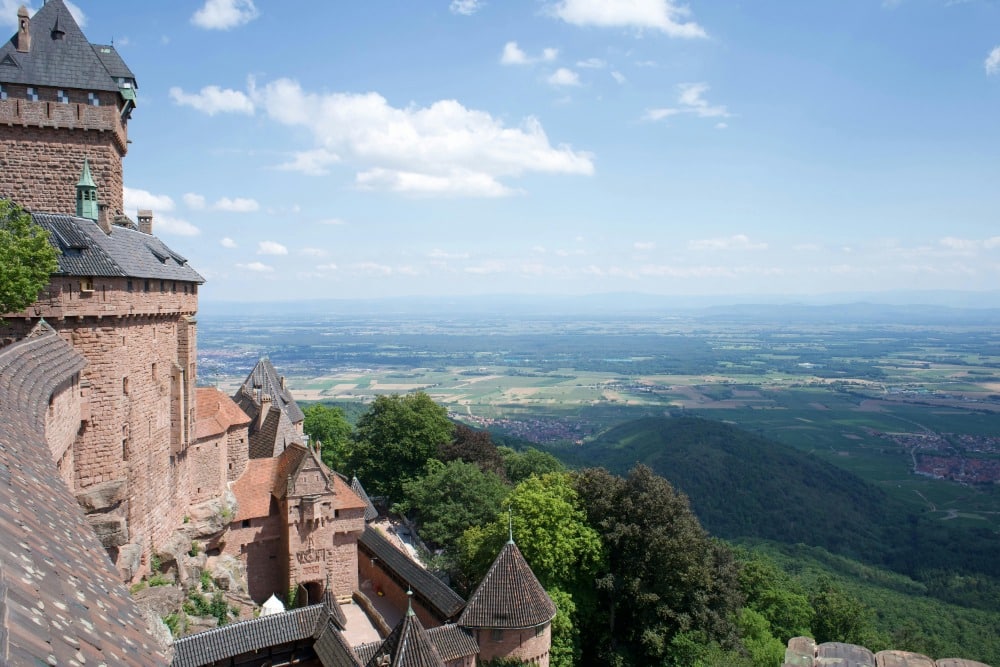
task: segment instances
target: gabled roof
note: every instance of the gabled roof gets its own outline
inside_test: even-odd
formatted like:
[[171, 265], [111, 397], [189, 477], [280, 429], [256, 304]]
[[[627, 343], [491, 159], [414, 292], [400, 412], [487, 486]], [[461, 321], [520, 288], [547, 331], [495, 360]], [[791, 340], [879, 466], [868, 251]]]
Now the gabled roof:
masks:
[[188, 265], [185, 258], [172, 250], [156, 237], [127, 227], [113, 225], [111, 234], [107, 234], [92, 220], [62, 214], [32, 213], [33, 220], [49, 231], [50, 243], [60, 251], [56, 275], [148, 278], [203, 283], [205, 279]]
[[278, 463], [278, 459], [272, 458], [249, 459], [242, 475], [233, 483], [232, 490], [237, 500], [237, 511], [233, 522], [269, 516], [272, 491]]
[[[48, 0], [30, 20], [31, 43], [29, 52], [18, 52], [17, 47], [17, 33], [0, 46], [0, 61], [10, 58], [16, 63], [17, 67], [5, 66], [0, 69], [0, 82], [36, 86], [94, 91], [119, 91], [118, 77], [129, 79], [134, 88], [135, 77], [112, 46], [95, 46], [88, 42], [63, 0]], [[62, 39], [53, 39], [53, 31], [57, 28], [62, 34]]]
[[304, 415], [287, 388], [282, 388], [282, 378], [267, 357], [260, 359], [245, 380], [242, 386], [249, 394], [255, 400], [259, 403], [261, 395], [270, 396], [273, 404], [281, 408], [287, 415], [291, 422], [296, 423], [304, 421]]
[[430, 638], [411, 607], [394, 629], [366, 663], [366, 667], [379, 667], [386, 656], [390, 657], [388, 664], [394, 667], [444, 667], [444, 662]]
[[378, 517], [378, 512], [357, 477], [352, 477], [350, 486], [356, 495], [365, 503], [365, 509], [364, 518], [366, 522], [372, 521]]
[[514, 542], [508, 541], [469, 600], [457, 623], [463, 627], [499, 629], [519, 629], [539, 626], [552, 620], [556, 613], [555, 605], [535, 576]]
[[229, 396], [213, 387], [198, 387], [196, 391], [197, 418], [195, 431], [197, 439], [220, 435], [224, 433], [234, 426], [242, 426], [249, 423], [250, 419], [235, 403]]
[[415, 596], [427, 609], [443, 620], [455, 618], [465, 604], [464, 600], [454, 591], [430, 572], [416, 563], [381, 534], [379, 530], [367, 524], [359, 540], [359, 547], [378, 558], [378, 566], [391, 572], [404, 586], [412, 589]]
[[59, 472], [43, 435], [50, 394], [84, 367], [86, 361], [46, 324], [40, 322], [26, 339], [0, 350], [0, 663], [7, 665], [65, 664], [162, 665], [167, 661], [163, 648], [149, 631], [144, 616], [130, 596]]

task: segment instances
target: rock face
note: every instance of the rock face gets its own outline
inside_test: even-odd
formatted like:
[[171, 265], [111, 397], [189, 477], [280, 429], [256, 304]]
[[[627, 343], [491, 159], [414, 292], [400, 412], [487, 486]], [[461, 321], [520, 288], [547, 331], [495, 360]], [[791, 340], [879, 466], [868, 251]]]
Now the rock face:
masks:
[[190, 508], [187, 521], [183, 526], [183, 529], [190, 539], [205, 538], [221, 533], [228, 525], [237, 512], [237, 501], [232, 491], [227, 489], [222, 496], [207, 501]]
[[186, 598], [184, 591], [175, 586], [164, 586], [146, 587], [134, 593], [133, 597], [140, 606], [153, 612], [159, 619], [180, 609]]
[[75, 495], [77, 501], [86, 513], [97, 512], [103, 512], [117, 507], [125, 499], [126, 479], [118, 479], [92, 486]]
[[123, 581], [128, 582], [132, 580], [139, 572], [142, 565], [141, 561], [142, 553], [142, 546], [138, 544], [133, 543], [122, 546], [118, 549], [117, 566]]
[[244, 562], [234, 557], [227, 555], [208, 558], [205, 567], [211, 574], [215, 586], [221, 590], [241, 595], [247, 595], [247, 583], [246, 570]]
[[99, 514], [87, 514], [87, 519], [101, 543], [105, 548], [120, 547], [127, 544], [129, 537], [126, 521], [124, 517], [111, 514]]

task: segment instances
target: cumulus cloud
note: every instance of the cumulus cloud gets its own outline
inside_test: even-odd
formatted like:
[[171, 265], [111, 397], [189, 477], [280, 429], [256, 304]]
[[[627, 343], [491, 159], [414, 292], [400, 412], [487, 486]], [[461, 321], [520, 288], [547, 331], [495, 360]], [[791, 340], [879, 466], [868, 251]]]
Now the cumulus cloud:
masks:
[[252, 262], [250, 263], [240, 263], [236, 265], [239, 268], [255, 272], [266, 273], [274, 272], [274, 268], [261, 262]]
[[262, 241], [258, 243], [257, 255], [287, 255], [288, 251], [287, 247], [279, 243], [271, 241]]
[[643, 30], [657, 30], [671, 37], [686, 38], [703, 38], [707, 36], [705, 30], [695, 22], [689, 21], [690, 11], [687, 7], [679, 6], [672, 0], [561, 0], [548, 7], [552, 15], [568, 23], [579, 26], [589, 26], [611, 28], [627, 28]]
[[996, 46], [990, 53], [984, 62], [984, 65], [987, 75], [994, 75], [1000, 73], [1000, 46]]
[[449, 6], [450, 11], [455, 14], [468, 16], [474, 14], [487, 4], [481, 0], [452, 0]]
[[154, 232], [158, 234], [162, 233], [183, 236], [196, 236], [201, 234], [201, 230], [189, 222], [185, 220], [168, 216], [158, 216], [154, 218]]
[[542, 52], [539, 56], [530, 56], [520, 48], [516, 41], [509, 41], [505, 45], [500, 58], [500, 63], [506, 65], [528, 65], [540, 62], [550, 62], [555, 60], [558, 56], [558, 49], [552, 48], [544, 48]]
[[253, 0], [206, 0], [205, 4], [192, 15], [191, 23], [203, 29], [226, 30], [243, 25], [259, 16]]
[[678, 86], [678, 104], [674, 107], [656, 108], [647, 110], [643, 116], [645, 120], [657, 121], [683, 114], [690, 114], [703, 118], [724, 118], [732, 116], [724, 105], [710, 105], [702, 96], [711, 88], [705, 83], [685, 83]]
[[567, 68], [558, 68], [553, 74], [549, 76], [547, 80], [550, 85], [563, 87], [572, 86], [577, 86], [581, 85], [579, 75], [575, 72]]
[[226, 248], [233, 249], [238, 247], [237, 243], [233, 239], [228, 237], [224, 237], [224, 238], [220, 240], [220, 245]]
[[626, 82], [626, 78], [623, 74], [618, 71], [611, 71], [611, 75], [618, 84], [623, 84]]
[[501, 179], [518, 177], [528, 172], [591, 175], [594, 170], [592, 155], [564, 145], [552, 146], [539, 120], [529, 117], [516, 127], [511, 127], [486, 112], [467, 108], [455, 100], [441, 100], [426, 107], [410, 106], [401, 109], [391, 106], [385, 98], [375, 92], [362, 94], [340, 93], [317, 94], [306, 91], [296, 81], [282, 78], [253, 90], [255, 104], [271, 119], [280, 124], [308, 129], [313, 135], [318, 148], [358, 166], [355, 183], [362, 188], [417, 194], [443, 194], [490, 197], [515, 193]]
[[256, 200], [248, 198], [235, 198], [223, 197], [217, 200], [211, 205], [208, 204], [206, 198], [202, 195], [194, 193], [187, 193], [182, 196], [183, 200], [188, 207], [194, 210], [204, 210], [209, 207], [212, 210], [228, 212], [253, 212], [259, 210], [260, 206]]
[[328, 166], [332, 164], [340, 161], [339, 156], [323, 148], [297, 152], [291, 161], [278, 165], [279, 170], [300, 172], [304, 174], [317, 176], [329, 173]]
[[171, 197], [164, 195], [154, 194], [146, 190], [124, 186], [123, 189], [124, 208], [127, 213], [136, 211], [140, 209], [150, 209], [155, 212], [172, 211], [175, 205]]
[[756, 243], [751, 241], [748, 236], [742, 234], [738, 234], [729, 237], [715, 238], [690, 241], [688, 245], [689, 249], [694, 250], [714, 251], [717, 250], [762, 250], [768, 247], [766, 243]]
[[212, 116], [218, 113], [233, 113], [254, 114], [254, 105], [250, 98], [241, 91], [230, 89], [224, 89], [214, 85], [204, 86], [198, 93], [186, 93], [179, 87], [170, 87], [169, 96], [177, 105], [190, 107]]

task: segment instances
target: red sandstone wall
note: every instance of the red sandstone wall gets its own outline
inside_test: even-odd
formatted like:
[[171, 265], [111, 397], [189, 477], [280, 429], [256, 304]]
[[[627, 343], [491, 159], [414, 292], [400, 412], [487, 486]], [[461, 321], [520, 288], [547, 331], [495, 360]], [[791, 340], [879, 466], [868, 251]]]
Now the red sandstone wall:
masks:
[[[337, 598], [348, 598], [358, 586], [357, 557], [357, 540], [364, 528], [363, 509], [340, 510], [337, 518], [322, 517], [308, 522], [301, 521], [300, 511], [297, 505], [301, 500], [297, 498], [283, 504], [288, 519], [287, 552], [287, 577], [290, 584], [303, 584], [316, 581], [325, 589], [327, 576], [330, 582], [330, 589]], [[309, 485], [308, 473], [302, 473], [296, 485], [296, 489]], [[315, 506], [317, 512], [321, 511], [322, 503], [318, 501]], [[331, 493], [328, 500], [334, 500]]]
[[[376, 560], [373, 565], [371, 556], [360, 550], [357, 556], [358, 571], [360, 579], [371, 583], [372, 594], [377, 595], [380, 591], [383, 597], [390, 602], [393, 607], [400, 610], [405, 610], [410, 602], [407, 590], [402, 587], [381, 568], [380, 561]], [[412, 600], [412, 606], [416, 615], [424, 627], [428, 629], [442, 625], [441, 621], [414, 596]]]
[[287, 585], [280, 576], [280, 563], [283, 559], [280, 546], [281, 524], [280, 516], [276, 513], [268, 517], [250, 519], [248, 527], [243, 527], [242, 522], [234, 522], [230, 524], [222, 550], [224, 554], [240, 558], [246, 564], [249, 593], [252, 599], [260, 605], [274, 592], [284, 601], [287, 596]]
[[220, 496], [226, 488], [226, 454], [227, 434], [224, 433], [197, 441], [188, 451], [186, 464], [188, 469], [187, 485], [189, 490], [187, 501], [191, 506]]
[[228, 481], [235, 481], [242, 475], [246, 468], [248, 457], [248, 426], [231, 428], [227, 435], [228, 440], [227, 453], [227, 477]]
[[500, 658], [514, 658], [544, 667], [549, 667], [549, 652], [551, 644], [551, 624], [546, 624], [540, 634], [536, 634], [536, 630], [532, 628], [520, 630], [504, 630], [500, 641], [494, 640], [492, 631], [488, 629], [478, 629], [473, 631], [480, 647], [479, 660], [484, 661]]
[[61, 475], [71, 490], [73, 489], [73, 444], [81, 425], [81, 407], [82, 400], [79, 375], [75, 376], [58, 388], [53, 394], [46, 415], [45, 434], [47, 442]]

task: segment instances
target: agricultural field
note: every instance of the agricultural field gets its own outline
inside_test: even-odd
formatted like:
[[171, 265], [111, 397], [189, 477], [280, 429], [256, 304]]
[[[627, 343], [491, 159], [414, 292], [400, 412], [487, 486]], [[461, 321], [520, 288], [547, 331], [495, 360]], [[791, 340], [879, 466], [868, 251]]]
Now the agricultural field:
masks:
[[309, 318], [200, 318], [199, 381], [232, 393], [259, 357], [268, 354], [299, 400], [367, 403], [380, 393], [424, 391], [464, 422], [546, 445], [569, 446], [582, 443], [616, 424], [648, 414], [693, 414], [730, 423], [809, 452], [878, 484], [889, 494], [945, 521], [1000, 528], [1000, 424], [1000, 336], [992, 325], [811, 323], [735, 322], [689, 315], [668, 317], [596, 318], [367, 317]]

